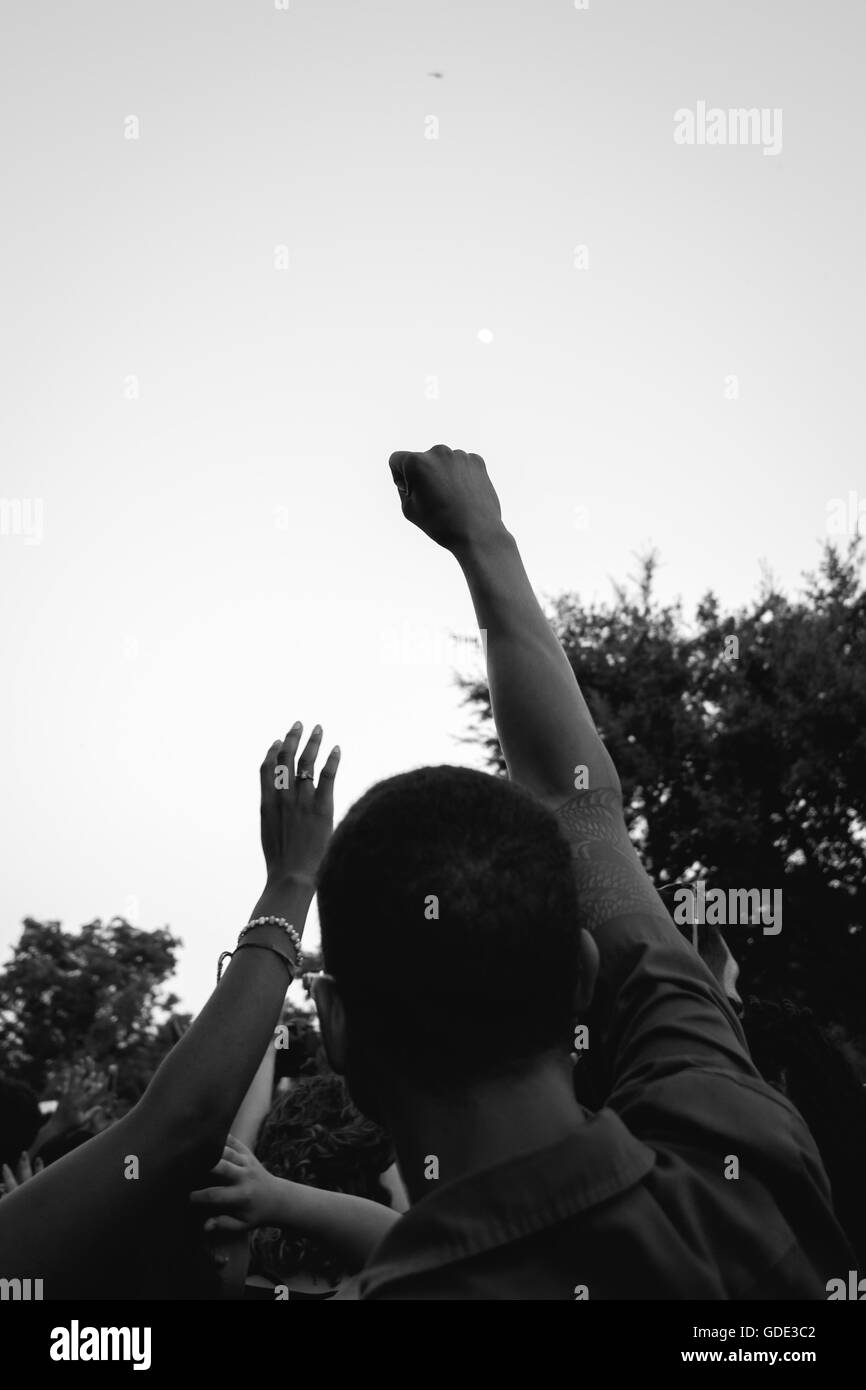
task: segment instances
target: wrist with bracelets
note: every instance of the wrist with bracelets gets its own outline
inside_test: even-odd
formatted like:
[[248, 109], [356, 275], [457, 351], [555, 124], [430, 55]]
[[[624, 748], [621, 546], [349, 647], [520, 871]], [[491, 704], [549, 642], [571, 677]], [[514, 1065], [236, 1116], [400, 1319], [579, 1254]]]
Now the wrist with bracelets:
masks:
[[[224, 950], [219, 957], [217, 971], [217, 985], [220, 982], [223, 970], [223, 963], [227, 958], [231, 959], [239, 949], [258, 949], [267, 950], [281, 959], [288, 968], [291, 982], [300, 971], [303, 958], [300, 934], [285, 918], [274, 916], [266, 916], [251, 920], [241, 931], [234, 952]], [[245, 942], [243, 938], [252, 930], [266, 926], [278, 927], [286, 936], [294, 952], [294, 959], [269, 943], [249, 941]]]

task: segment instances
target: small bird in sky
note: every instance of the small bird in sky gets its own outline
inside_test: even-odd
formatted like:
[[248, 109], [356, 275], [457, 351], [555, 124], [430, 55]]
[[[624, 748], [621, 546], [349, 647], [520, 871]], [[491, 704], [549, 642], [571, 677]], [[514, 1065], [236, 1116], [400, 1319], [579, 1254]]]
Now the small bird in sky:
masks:
[[444, 77], [444, 73], [435, 71], [427, 74], [434, 78], [440, 79]]

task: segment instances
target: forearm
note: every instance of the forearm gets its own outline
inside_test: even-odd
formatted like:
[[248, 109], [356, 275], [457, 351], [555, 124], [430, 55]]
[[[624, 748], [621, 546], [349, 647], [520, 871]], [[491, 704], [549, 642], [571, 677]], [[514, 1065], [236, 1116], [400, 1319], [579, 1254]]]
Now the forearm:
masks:
[[400, 1216], [392, 1209], [374, 1201], [354, 1195], [327, 1191], [273, 1177], [268, 1216], [269, 1223], [289, 1229], [293, 1232], [326, 1245], [343, 1259], [350, 1273], [362, 1268], [375, 1248]]
[[[626, 913], [650, 913], [676, 949], [682, 942], [626, 831], [620, 782], [612, 760], [600, 738], [571, 667], [532, 590], [513, 537], [503, 528], [486, 540], [456, 553], [470, 588], [480, 627], [487, 629], [487, 669], [494, 720], [510, 776], [553, 808], [571, 845], [583, 924], [593, 932], [600, 950], [603, 976], [615, 981], [618, 975], [620, 934], [607, 924]], [[575, 768], [586, 767], [586, 779], [576, 777]]]
[[513, 536], [503, 527], [482, 540], [454, 551], [471, 593], [479, 628], [486, 630], [487, 671], [494, 722], [511, 779], [547, 802], [557, 802], [574, 793], [578, 769], [585, 766], [588, 775], [578, 785], [609, 788], [620, 794], [620, 784], [613, 762], [598, 733], [567, 658], [533, 592]]
[[[198, 1017], [158, 1070], [140, 1104], [159, 1124], [163, 1115], [196, 1115], [203, 1146], [217, 1150], [216, 1158], [276, 1026], [291, 978], [285, 966], [272, 950], [242, 949], [231, 958], [219, 985]], [[254, 914], [282, 916], [301, 934], [312, 897], [312, 886], [292, 884], [269, 887], [257, 903]], [[258, 927], [244, 940], [271, 947], [289, 957], [293, 951], [280, 927]]]
[[264, 1056], [236, 1115], [231, 1125], [231, 1133], [239, 1140], [254, 1150], [260, 1128], [270, 1109], [273, 1090], [275, 1066], [275, 1054], [273, 1038], [268, 1043]]

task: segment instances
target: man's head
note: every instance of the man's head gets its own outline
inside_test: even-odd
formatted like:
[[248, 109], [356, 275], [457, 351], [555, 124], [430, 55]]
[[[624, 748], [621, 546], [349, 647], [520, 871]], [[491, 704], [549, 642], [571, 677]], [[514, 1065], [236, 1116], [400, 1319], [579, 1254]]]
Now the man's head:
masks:
[[593, 943], [581, 932], [569, 850], [554, 815], [506, 780], [460, 767], [427, 767], [381, 782], [357, 802], [334, 834], [318, 879], [325, 976], [315, 990], [326, 1047], [335, 1069], [345, 1072], [356, 1102], [369, 1113], [380, 1114], [382, 1101], [396, 1078], [414, 1090], [432, 1094], [477, 1087], [494, 1078], [530, 1070], [551, 1053], [569, 1054], [576, 1008], [589, 1002], [596, 958]]

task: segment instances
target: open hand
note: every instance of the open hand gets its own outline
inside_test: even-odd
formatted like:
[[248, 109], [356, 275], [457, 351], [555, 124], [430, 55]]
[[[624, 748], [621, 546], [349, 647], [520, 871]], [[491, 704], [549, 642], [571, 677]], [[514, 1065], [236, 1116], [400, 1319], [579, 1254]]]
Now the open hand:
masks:
[[2, 1176], [2, 1184], [0, 1184], [0, 1195], [10, 1193], [43, 1170], [42, 1160], [37, 1158], [32, 1167], [27, 1153], [23, 1152], [14, 1171], [10, 1165], [4, 1163], [0, 1169]]
[[261, 837], [269, 884], [278, 885], [294, 877], [313, 878], [319, 867], [332, 832], [334, 811], [333, 788], [340, 757], [339, 746], [332, 749], [320, 772], [317, 786], [312, 776], [322, 737], [322, 728], [316, 725], [295, 766], [295, 759], [303, 726], [297, 721], [282, 741], [274, 742], [261, 765]]

